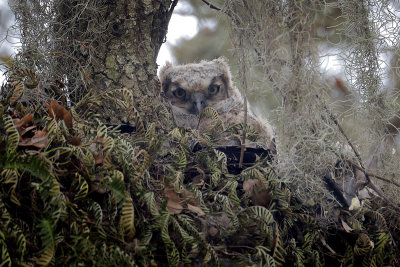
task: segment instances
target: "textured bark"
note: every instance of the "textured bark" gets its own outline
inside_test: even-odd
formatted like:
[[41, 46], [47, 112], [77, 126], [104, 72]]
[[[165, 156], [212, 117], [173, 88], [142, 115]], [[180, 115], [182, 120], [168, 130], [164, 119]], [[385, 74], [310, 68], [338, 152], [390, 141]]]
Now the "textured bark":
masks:
[[[169, 21], [177, 0], [126, 0], [122, 1], [115, 0], [89, 3], [96, 7], [94, 13], [88, 8], [81, 13], [82, 4], [77, 1], [63, 1], [59, 6], [60, 14], [58, 21], [59, 28], [55, 31], [65, 40], [65, 34], [62, 29], [68, 30], [68, 38], [75, 41], [70, 43], [64, 41], [59, 48], [63, 50], [62, 46], [68, 45], [69, 53], [79, 60], [84, 68], [84, 76], [88, 79], [88, 89], [101, 91], [125, 88], [132, 89], [134, 97], [135, 106], [142, 116], [146, 116], [146, 121], [153, 121], [157, 119], [154, 110], [160, 104], [159, 87], [156, 60], [160, 47], [165, 38]], [[114, 106], [105, 104], [107, 120], [116, 123], [121, 121], [129, 122], [122, 112]], [[86, 19], [77, 19], [79, 15]]]

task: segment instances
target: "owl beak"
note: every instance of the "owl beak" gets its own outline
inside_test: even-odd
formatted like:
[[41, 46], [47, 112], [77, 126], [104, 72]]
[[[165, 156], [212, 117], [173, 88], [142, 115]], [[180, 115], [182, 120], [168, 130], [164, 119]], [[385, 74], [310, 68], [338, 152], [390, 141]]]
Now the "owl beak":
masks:
[[206, 99], [204, 94], [202, 93], [196, 92], [193, 96], [192, 108], [194, 109], [195, 113], [195, 114], [200, 115], [203, 110], [206, 106], [206, 102], [205, 104]]

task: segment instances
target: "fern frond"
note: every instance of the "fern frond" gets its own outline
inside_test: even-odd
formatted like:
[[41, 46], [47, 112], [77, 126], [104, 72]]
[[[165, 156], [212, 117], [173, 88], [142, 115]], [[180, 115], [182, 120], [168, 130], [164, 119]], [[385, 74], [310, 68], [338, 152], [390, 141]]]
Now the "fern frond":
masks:
[[281, 238], [278, 236], [276, 240], [272, 255], [275, 260], [276, 266], [280, 266], [284, 265], [285, 262], [286, 252], [283, 246]]
[[119, 179], [112, 179], [112, 181], [107, 185], [107, 189], [108, 188], [112, 191], [113, 195], [118, 203], [120, 203], [125, 200], [125, 185], [123, 180]]
[[[24, 82], [27, 88], [31, 89], [36, 88], [39, 82], [39, 78], [36, 74], [34, 70], [29, 68], [20, 68], [13, 71], [8, 80], [9, 83], [14, 84], [18, 82]], [[26, 80], [27, 77], [30, 80]]]
[[228, 197], [224, 195], [220, 194], [218, 194], [217, 197], [218, 200], [222, 203], [223, 209], [226, 213], [228, 217], [232, 222], [233, 230], [236, 230], [239, 226], [239, 221], [237, 216], [233, 211]]
[[43, 247], [47, 247], [46, 248], [55, 243], [54, 234], [54, 232], [52, 224], [49, 220], [45, 219], [41, 219], [38, 225], [38, 226], [40, 229], [39, 235], [40, 235], [42, 241]]
[[144, 136], [145, 134], [145, 129], [144, 124], [139, 113], [136, 109], [137, 108], [132, 107], [133, 109], [133, 116], [135, 124], [136, 132], [139, 136]]
[[11, 201], [17, 205], [20, 206], [21, 204], [17, 197], [16, 193], [16, 189], [18, 184], [18, 174], [16, 170], [14, 169], [4, 169], [1, 173], [2, 180], [3, 180], [5, 184], [11, 184], [11, 186], [9, 190], [10, 198]]
[[100, 205], [95, 201], [93, 201], [90, 208], [93, 211], [95, 219], [96, 226], [98, 227], [102, 224], [103, 218], [103, 211]]
[[220, 162], [221, 164], [221, 169], [223, 173], [228, 173], [227, 164], [227, 158], [226, 154], [222, 152], [215, 149], [214, 148], [214, 152], [217, 157], [217, 162]]
[[49, 178], [51, 176], [48, 170], [36, 155], [32, 156], [26, 155], [22, 156], [18, 154], [14, 153], [4, 155], [0, 155], [0, 168], [9, 169], [13, 169], [22, 170], [28, 172], [32, 175], [42, 180]]
[[187, 164], [187, 160], [185, 150], [181, 147], [183, 146], [179, 145], [179, 148], [177, 152], [177, 156], [175, 160], [173, 161], [176, 168], [181, 170], [185, 169]]
[[233, 205], [238, 206], [240, 205], [240, 200], [237, 194], [237, 190], [238, 182], [234, 180], [231, 180], [227, 182], [226, 186], [228, 193], [229, 198]]
[[10, 105], [14, 105], [14, 103], [20, 99], [23, 95], [24, 91], [24, 84], [21, 82], [17, 82], [15, 85], [14, 89], [9, 101]]
[[168, 227], [170, 220], [170, 216], [168, 212], [163, 212], [163, 214], [159, 217], [158, 222], [160, 226], [161, 233], [161, 237], [166, 247], [166, 252], [169, 266], [178, 266], [179, 260], [179, 253], [174, 243], [171, 239], [168, 231]]
[[135, 234], [136, 231], [134, 223], [134, 210], [132, 202], [132, 199], [127, 191], [125, 191], [126, 198], [123, 204], [121, 212], [121, 224], [122, 228], [129, 238], [133, 238]]
[[253, 206], [246, 209], [248, 210], [250, 215], [254, 216], [254, 217], [259, 219], [266, 225], [270, 225], [274, 223], [276, 223], [272, 214], [267, 208], [260, 206]]
[[74, 197], [74, 201], [85, 198], [87, 196], [88, 190], [88, 184], [84, 178], [78, 173], [75, 173], [75, 177], [73, 182], [72, 185], [72, 189], [75, 193]]
[[371, 243], [370, 239], [368, 235], [363, 233], [361, 234], [360, 234], [354, 246], [354, 254], [357, 256], [364, 256], [368, 254], [371, 248]]
[[187, 233], [188, 232], [184, 230], [179, 223], [174, 217], [170, 217], [171, 222], [172, 220], [172, 225], [175, 230], [175, 232], [179, 233], [179, 234], [181, 237], [181, 239], [183, 242], [182, 246], [184, 247], [186, 243], [192, 243], [194, 240], [194, 238]]
[[215, 122], [219, 120], [219, 116], [217, 111], [214, 108], [210, 107], [206, 107], [202, 112], [200, 116], [200, 120], [204, 118], [210, 118]]
[[52, 245], [51, 245], [46, 248], [45, 248], [41, 254], [40, 259], [39, 257], [36, 261], [36, 264], [38, 264], [38, 266], [48, 266], [51, 262], [54, 256], [55, 250], [54, 246]]
[[20, 228], [17, 224], [14, 224], [10, 232], [15, 236], [16, 242], [16, 246], [17, 250], [20, 255], [20, 256], [22, 259], [24, 255], [26, 250], [26, 240], [25, 236]]
[[1, 251], [0, 258], [0, 262], [1, 262], [0, 266], [6, 266], [11, 267], [12, 265], [11, 257], [10, 256], [8, 250], [7, 245], [5, 241], [5, 237], [4, 233], [0, 230], [0, 247]]
[[372, 222], [375, 224], [378, 224], [380, 232], [381, 231], [387, 231], [387, 224], [385, 219], [383, 215], [378, 212], [378, 211], [371, 210], [365, 213], [366, 218], [367, 217], [370, 217]]
[[158, 217], [159, 215], [159, 210], [156, 203], [153, 192], [148, 192], [146, 193], [145, 193], [144, 197], [143, 197], [148, 208], [153, 217]]
[[11, 116], [5, 114], [3, 117], [2, 117], [5, 128], [7, 135], [6, 144], [7, 148], [6, 150], [8, 154], [11, 154], [13, 152], [15, 152], [18, 146], [19, 140], [19, 136], [18, 132], [13, 123]]
[[173, 173], [175, 174], [174, 182], [173, 180], [172, 184], [174, 188], [174, 191], [179, 194], [183, 192], [183, 182], [184, 176], [182, 172], [181, 171], [177, 171]]

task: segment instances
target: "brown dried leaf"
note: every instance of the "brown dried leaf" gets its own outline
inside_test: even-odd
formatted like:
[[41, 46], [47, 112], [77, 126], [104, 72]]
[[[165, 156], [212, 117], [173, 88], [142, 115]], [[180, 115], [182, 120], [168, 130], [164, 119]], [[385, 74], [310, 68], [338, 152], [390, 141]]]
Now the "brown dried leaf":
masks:
[[341, 219], [340, 218], [341, 222], [341, 223], [345, 231], [348, 233], [352, 232], [353, 230], [348, 224]]
[[271, 199], [271, 195], [264, 189], [263, 189], [259, 180], [257, 179], [249, 179], [243, 182], [243, 190], [245, 191], [245, 195], [249, 197], [255, 205], [265, 206], [269, 203]]
[[53, 118], [54, 118], [54, 116], [58, 119], [64, 120], [65, 123], [68, 128], [71, 128], [72, 126], [72, 115], [61, 105], [56, 101], [55, 100], [51, 100], [50, 104], [47, 104], [46, 102], [45, 106], [49, 109], [49, 116]]
[[177, 193], [175, 192], [173, 187], [166, 187], [164, 190], [164, 194], [167, 199], [167, 207], [169, 214], [178, 214], [182, 212], [183, 208], [183, 207], [180, 203], [181, 201]]
[[46, 102], [45, 106], [49, 109], [49, 116], [52, 118], [56, 117], [58, 119], [63, 119], [64, 113], [63, 111], [64, 107], [63, 107], [54, 100], [51, 100], [50, 104], [47, 104]]
[[64, 114], [63, 119], [65, 123], [68, 128], [72, 128], [72, 116], [65, 108], [64, 110]]
[[251, 196], [253, 195], [254, 187], [255, 185], [260, 186], [260, 183], [258, 179], [248, 179], [243, 182], [243, 189], [245, 192], [246, 196], [252, 197]]
[[98, 154], [93, 154], [93, 156], [95, 160], [95, 165], [102, 164], [104, 159], [104, 155], [102, 154], [100, 154], [96, 155]]
[[218, 233], [218, 229], [216, 227], [212, 226], [210, 227], [209, 227], [208, 231], [209, 235], [213, 237], [217, 235]]
[[72, 136], [70, 140], [70, 144], [71, 144], [75, 146], [79, 146], [81, 145], [81, 141], [79, 137], [75, 136]]
[[33, 114], [31, 113], [28, 114], [23, 117], [24, 118], [18, 119], [13, 119], [14, 126], [16, 127], [18, 131], [19, 131], [21, 127], [26, 127], [31, 121], [32, 123], [33, 118]]
[[199, 216], [204, 216], [205, 214], [200, 207], [189, 204], [187, 204], [189, 210], [196, 213]]
[[31, 138], [24, 140], [19, 143], [19, 146], [33, 146], [39, 148], [45, 148], [48, 143], [48, 136], [46, 131], [44, 130], [37, 130], [36, 132], [35, 130], [35, 135]]
[[22, 136], [31, 130], [36, 128], [36, 126], [30, 126], [26, 128], [25, 128], [19, 132], [20, 136]]

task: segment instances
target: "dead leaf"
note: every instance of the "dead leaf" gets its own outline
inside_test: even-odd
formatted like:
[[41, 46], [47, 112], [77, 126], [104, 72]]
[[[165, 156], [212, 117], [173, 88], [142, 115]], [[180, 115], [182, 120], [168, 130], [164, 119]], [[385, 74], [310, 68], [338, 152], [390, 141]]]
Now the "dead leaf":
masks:
[[177, 193], [175, 192], [173, 187], [166, 187], [164, 190], [164, 194], [167, 199], [167, 207], [169, 214], [178, 214], [182, 212], [183, 208], [183, 207], [180, 203], [181, 201]]
[[212, 226], [210, 227], [209, 227], [208, 231], [209, 235], [213, 237], [217, 235], [218, 233], [218, 229], [216, 227]]
[[354, 210], [358, 210], [360, 207], [361, 206], [360, 203], [359, 199], [357, 197], [353, 197], [355, 198], [352, 198], [351, 204], [349, 208], [350, 211]]
[[75, 146], [79, 146], [81, 145], [81, 141], [79, 137], [75, 136], [72, 136], [70, 140], [70, 144], [71, 144]]
[[72, 115], [68, 111], [64, 109], [64, 112], [63, 119], [65, 123], [68, 128], [72, 128]]
[[248, 179], [243, 182], [243, 190], [245, 191], [245, 195], [249, 197], [255, 205], [258, 205], [265, 206], [269, 203], [271, 199], [271, 195], [263, 188], [262, 187], [259, 180], [257, 179]]
[[108, 140], [105, 138], [103, 138], [99, 136], [97, 136], [95, 140], [95, 142], [100, 143], [104, 143]]
[[33, 146], [39, 148], [43, 148], [47, 146], [48, 142], [48, 138], [47, 131], [43, 130], [37, 130], [36, 132], [35, 130], [35, 135], [31, 138], [24, 140], [19, 143], [19, 146]]
[[100, 154], [96, 155], [98, 154], [93, 154], [93, 156], [95, 160], [95, 165], [102, 164], [104, 159], [104, 155], [102, 154]]
[[53, 100], [51, 100], [50, 104], [47, 104], [46, 102], [45, 106], [49, 109], [49, 116], [52, 118], [63, 119], [64, 114], [63, 109], [64, 109], [57, 101]]
[[191, 204], [195, 206], [199, 204], [198, 203], [193, 193], [189, 191], [185, 188], [183, 188], [183, 194], [182, 192], [184, 200], [184, 201]]
[[13, 119], [14, 126], [19, 130], [21, 127], [25, 127], [32, 121], [34, 116], [32, 115], [34, 114], [30, 113], [26, 115], [22, 118], [20, 119]]
[[341, 223], [345, 231], [348, 233], [352, 232], [353, 230], [348, 224], [341, 219], [340, 218], [341, 222]]
[[253, 194], [253, 187], [257, 185], [258, 187], [260, 184], [260, 183], [258, 179], [248, 179], [243, 182], [243, 189], [245, 192], [246, 196], [247, 196], [251, 197]]
[[187, 204], [189, 210], [196, 213], [199, 216], [204, 216], [205, 214], [200, 207], [189, 204]]
[[30, 126], [26, 128], [25, 128], [19, 132], [20, 136], [22, 136], [31, 130], [36, 128], [36, 126]]
[[45, 106], [49, 109], [49, 116], [52, 118], [56, 117], [57, 119], [64, 120], [65, 123], [68, 128], [71, 128], [72, 126], [72, 115], [61, 105], [56, 101], [55, 100], [51, 100], [50, 104], [47, 104], [46, 102]]

